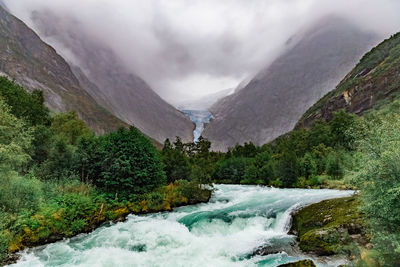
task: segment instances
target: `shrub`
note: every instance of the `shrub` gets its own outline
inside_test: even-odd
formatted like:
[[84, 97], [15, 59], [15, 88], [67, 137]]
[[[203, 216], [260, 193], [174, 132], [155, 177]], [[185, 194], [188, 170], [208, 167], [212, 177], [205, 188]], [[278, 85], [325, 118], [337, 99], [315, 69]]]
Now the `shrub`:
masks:
[[400, 266], [400, 178], [400, 115], [392, 113], [366, 119], [364, 129], [367, 134], [364, 139], [360, 141], [360, 148], [364, 155], [360, 172], [356, 179], [358, 188], [361, 188], [363, 204], [362, 208], [367, 217], [374, 247], [379, 253], [384, 266]]
[[[111, 194], [119, 193], [121, 197], [126, 198], [133, 194], [144, 194], [166, 183], [166, 177], [162, 167], [160, 156], [149, 140], [144, 137], [136, 128], [132, 127], [129, 129], [120, 129], [117, 131], [101, 137], [84, 140], [85, 144], [81, 145], [82, 157], [81, 155], [79, 166], [85, 166], [86, 172], [92, 175], [90, 178], [96, 186]], [[85, 149], [93, 149], [90, 151]]]
[[17, 212], [23, 209], [34, 211], [38, 209], [40, 204], [42, 200], [43, 194], [41, 182], [35, 178], [31, 177], [26, 177], [14, 176], [9, 180], [9, 184], [3, 184], [0, 190], [0, 204], [6, 211], [13, 212]]

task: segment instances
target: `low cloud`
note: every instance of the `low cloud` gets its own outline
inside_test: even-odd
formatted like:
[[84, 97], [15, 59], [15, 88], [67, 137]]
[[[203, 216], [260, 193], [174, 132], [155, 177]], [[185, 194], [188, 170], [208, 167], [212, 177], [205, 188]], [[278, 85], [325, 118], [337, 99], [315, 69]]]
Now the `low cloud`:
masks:
[[[244, 79], [252, 76], [280, 54], [286, 41], [298, 31], [322, 17], [331, 14], [339, 14], [353, 21], [367, 31], [373, 31], [387, 36], [400, 30], [400, 1], [394, 0], [274, 0], [112, 0], [4, 0], [10, 11], [38, 31], [32, 17], [33, 12], [52, 12], [58, 20], [67, 22], [64, 27], [79, 27], [87, 37], [107, 45], [117, 53], [129, 69], [147, 81], [157, 93], [170, 102], [177, 103], [185, 99], [192, 99], [221, 90], [234, 87]], [[57, 35], [65, 33], [62, 28], [44, 38], [70, 61], [77, 60], [68, 48], [58, 41]]]

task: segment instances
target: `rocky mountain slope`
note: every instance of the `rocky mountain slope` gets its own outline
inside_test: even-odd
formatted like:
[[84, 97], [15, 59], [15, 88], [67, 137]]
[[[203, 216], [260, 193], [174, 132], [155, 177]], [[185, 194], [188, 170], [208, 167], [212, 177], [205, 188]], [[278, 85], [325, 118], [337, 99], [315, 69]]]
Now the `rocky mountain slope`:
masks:
[[321, 20], [295, 38], [298, 42], [287, 44], [287, 51], [262, 71], [241, 90], [219, 101], [211, 110], [215, 118], [206, 129], [203, 135], [212, 141], [214, 150], [224, 150], [236, 144], [251, 141], [259, 145], [266, 143], [291, 130], [304, 112], [313, 104], [335, 86], [351, 69], [366, 51], [379, 41], [375, 34], [364, 32], [350, 22], [338, 17], [331, 16]]
[[56, 48], [59, 46], [68, 50], [71, 55], [66, 57], [80, 81], [91, 96], [99, 103], [106, 108], [113, 114], [128, 124], [132, 124], [144, 133], [162, 143], [167, 138], [174, 139], [178, 135], [185, 141], [192, 141], [194, 125], [185, 115], [166, 102], [152, 90], [146, 82], [131, 72], [122, 62], [114, 52], [100, 41], [92, 38], [85, 31], [83, 26], [78, 22], [68, 18], [60, 18], [48, 11], [46, 12], [33, 12], [32, 17], [34, 27], [43, 38], [52, 40]]
[[0, 5], [0, 74], [14, 79], [29, 90], [38, 89], [43, 90], [45, 95], [47, 105], [54, 111], [66, 111], [75, 110], [82, 119], [93, 129], [100, 134], [127, 125], [102, 107], [85, 91], [65, 60], [50, 46], [43, 42], [36, 33], [21, 21], [9, 13]]
[[397, 33], [374, 48], [364, 56], [354, 69], [345, 77], [335, 89], [327, 94], [308, 110], [302, 117], [296, 127], [309, 127], [318, 119], [330, 120], [334, 112], [344, 108], [348, 112], [354, 113], [359, 115], [373, 107], [382, 100], [390, 101], [390, 99], [396, 97], [396, 93], [400, 91], [400, 33]]

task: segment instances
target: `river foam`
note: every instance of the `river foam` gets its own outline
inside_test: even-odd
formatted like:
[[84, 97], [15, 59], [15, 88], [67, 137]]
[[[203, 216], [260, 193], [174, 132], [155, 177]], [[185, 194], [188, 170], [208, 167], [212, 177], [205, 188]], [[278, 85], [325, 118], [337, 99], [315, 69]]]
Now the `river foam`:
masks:
[[[130, 215], [127, 221], [102, 227], [91, 233], [45, 246], [29, 250], [24, 252], [20, 261], [14, 267], [58, 266], [181, 266], [273, 266], [305, 258], [305, 255], [291, 255], [288, 251], [265, 256], [254, 255], [254, 251], [261, 246], [273, 246], [285, 250], [296, 238], [287, 234], [289, 226], [291, 211], [297, 207], [320, 201], [325, 199], [348, 196], [353, 193], [349, 191], [293, 189], [279, 189], [255, 186], [227, 185], [215, 185], [216, 189], [210, 202], [193, 206], [182, 207], [168, 213], [160, 213], [142, 216]], [[331, 265], [318, 263], [323, 267]]]

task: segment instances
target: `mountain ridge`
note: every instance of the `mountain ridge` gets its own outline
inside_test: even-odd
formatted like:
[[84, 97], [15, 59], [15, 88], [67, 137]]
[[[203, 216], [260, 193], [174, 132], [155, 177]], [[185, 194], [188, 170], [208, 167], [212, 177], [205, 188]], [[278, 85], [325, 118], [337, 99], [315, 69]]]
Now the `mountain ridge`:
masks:
[[78, 77], [86, 77], [89, 79], [80, 81], [87, 85], [87, 90], [89, 94], [105, 107], [114, 115], [128, 124], [133, 124], [145, 134], [162, 143], [166, 138], [174, 139], [179, 136], [185, 141], [192, 141], [194, 125], [184, 114], [165, 101], [141, 78], [130, 71], [114, 51], [99, 41], [92, 38], [85, 33], [83, 25], [69, 18], [59, 18], [50, 11], [42, 12], [35, 11], [32, 15], [32, 20], [41, 35], [48, 39], [52, 39], [66, 47], [73, 56], [66, 58], [73, 67]]
[[307, 128], [313, 125], [314, 122], [321, 119], [327, 121], [331, 120], [334, 112], [344, 109], [347, 112], [361, 115], [366, 111], [371, 109], [382, 100], [389, 99], [400, 91], [400, 33], [397, 33], [382, 42], [364, 55], [360, 61], [333, 90], [328, 93], [306, 111], [296, 125], [296, 128]]
[[80, 117], [97, 133], [103, 133], [114, 130], [120, 127], [125, 127], [128, 125], [112, 115], [97, 103], [81, 86], [68, 64], [57, 52], [54, 48], [47, 44], [31, 29], [22, 21], [9, 13], [4, 8], [0, 6], [0, 71], [2, 75], [7, 76], [31, 91], [38, 88], [44, 92], [46, 103], [52, 111], [61, 112], [75, 110]]
[[315, 24], [322, 27], [313, 26], [309, 28], [301, 39], [290, 44], [289, 49], [268, 66], [262, 70], [241, 90], [219, 101], [219, 106], [213, 106], [212, 110], [214, 118], [204, 131], [204, 136], [212, 142], [214, 150], [225, 150], [229, 147], [251, 141], [257, 145], [262, 145], [291, 130], [304, 112], [337, 84], [343, 77], [356, 63], [362, 55], [372, 47], [378, 40], [376, 34], [364, 32], [347, 20], [332, 16], [327, 19], [325, 18]]

